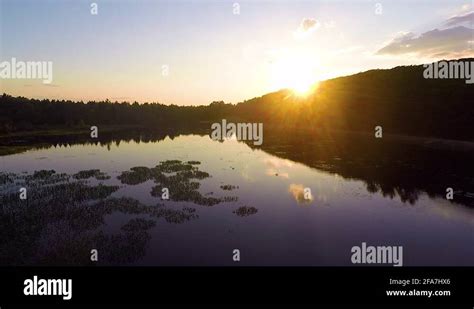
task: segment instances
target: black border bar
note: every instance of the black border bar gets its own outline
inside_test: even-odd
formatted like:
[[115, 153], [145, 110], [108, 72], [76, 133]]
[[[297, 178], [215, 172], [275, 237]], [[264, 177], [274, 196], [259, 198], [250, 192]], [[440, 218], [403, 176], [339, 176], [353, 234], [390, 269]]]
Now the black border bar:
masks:
[[[389, 304], [395, 305], [410, 304], [452, 308], [454, 304], [466, 308], [474, 308], [474, 267], [233, 267], [0, 267], [0, 308], [9, 309], [14, 304], [59, 306], [94, 304], [228, 304]], [[72, 300], [65, 300], [60, 296], [25, 296], [23, 292], [25, 279], [32, 279], [34, 275], [41, 279], [72, 279]], [[386, 296], [386, 290], [450, 290], [451, 296]], [[390, 279], [421, 279], [425, 284], [403, 286], [390, 284]], [[449, 279], [449, 285], [446, 280], [432, 284], [438, 279]]]

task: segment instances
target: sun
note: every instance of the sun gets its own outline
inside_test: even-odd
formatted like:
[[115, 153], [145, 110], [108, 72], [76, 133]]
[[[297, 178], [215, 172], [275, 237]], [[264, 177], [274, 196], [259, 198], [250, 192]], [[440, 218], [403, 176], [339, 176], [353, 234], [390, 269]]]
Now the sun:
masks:
[[297, 96], [301, 96], [304, 97], [308, 95], [312, 92], [314, 84], [315, 84], [314, 80], [310, 78], [301, 78], [297, 76], [295, 76], [293, 80], [293, 82], [289, 87]]
[[303, 55], [287, 54], [280, 57], [273, 62], [271, 66], [271, 86], [274, 90], [285, 89], [290, 89], [298, 96], [306, 96], [313, 92], [316, 88], [317, 80], [315, 70], [314, 60], [309, 57], [301, 56]]

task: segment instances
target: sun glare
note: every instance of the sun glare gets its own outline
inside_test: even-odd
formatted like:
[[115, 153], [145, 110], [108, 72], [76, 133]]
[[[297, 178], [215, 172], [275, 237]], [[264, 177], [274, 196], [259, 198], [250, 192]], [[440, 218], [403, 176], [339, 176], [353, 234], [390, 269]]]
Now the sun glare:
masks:
[[289, 87], [296, 95], [301, 96], [306, 96], [311, 93], [311, 92], [314, 81], [310, 79], [295, 79], [294, 83]]
[[317, 79], [314, 73], [314, 61], [308, 57], [305, 57], [301, 55], [285, 55], [287, 56], [281, 57], [273, 62], [271, 68], [271, 72], [272, 88], [275, 90], [284, 89], [284, 88], [293, 90], [294, 93], [299, 96], [306, 96], [312, 92], [317, 81]]

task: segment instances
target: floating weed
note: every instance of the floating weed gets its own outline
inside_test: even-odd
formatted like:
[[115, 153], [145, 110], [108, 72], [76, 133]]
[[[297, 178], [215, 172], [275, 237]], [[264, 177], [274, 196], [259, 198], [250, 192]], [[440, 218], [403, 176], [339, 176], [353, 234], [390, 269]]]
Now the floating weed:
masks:
[[112, 178], [106, 174], [107, 173], [102, 172], [98, 169], [93, 169], [89, 170], [86, 170], [80, 171], [72, 176], [76, 179], [87, 179], [93, 177], [97, 179], [98, 180], [106, 180]]
[[105, 200], [101, 201], [94, 205], [94, 207], [101, 208], [105, 210], [103, 211], [109, 214], [116, 211], [121, 212], [127, 214], [136, 214], [134, 215], [149, 213], [150, 211], [148, 206], [142, 204], [137, 200], [132, 198], [126, 197], [119, 198], [109, 198]]
[[166, 160], [168, 161], [163, 161], [158, 165], [154, 168], [156, 169], [163, 173], [170, 173], [182, 171], [189, 171], [196, 167], [194, 167], [190, 164], [183, 163], [182, 161], [178, 160]]
[[35, 171], [32, 177], [34, 179], [45, 179], [50, 177], [57, 172], [54, 170], [41, 170], [39, 171]]
[[159, 176], [158, 173], [147, 167], [143, 167], [139, 166], [140, 167], [133, 167], [130, 171], [126, 171], [122, 172], [122, 174], [117, 177], [123, 184], [134, 185], [136, 185], [144, 182], [148, 180], [153, 178], [155, 176]]
[[0, 172], [0, 185], [3, 185], [8, 184], [13, 182], [13, 179], [12, 174], [4, 173]]
[[16, 208], [23, 209], [26, 205], [26, 207], [46, 212], [50, 209], [55, 209], [55, 211], [60, 211], [64, 208], [69, 207], [93, 200], [104, 199], [120, 188], [117, 186], [108, 186], [100, 184], [96, 186], [89, 186], [81, 182], [76, 182], [72, 183], [64, 183], [48, 186], [31, 186], [28, 192], [28, 200], [20, 200], [17, 193], [13, 192], [9, 194], [0, 195], [0, 202], [4, 210], [12, 210]]
[[194, 213], [196, 210], [195, 208], [187, 207], [183, 207], [183, 211], [190, 213]]
[[159, 218], [163, 218], [169, 223], [174, 223], [178, 224], [183, 223], [190, 220], [198, 218], [198, 216], [194, 214], [179, 210], [169, 209], [160, 207], [158, 208], [154, 208], [151, 214], [151, 215], [156, 217]]
[[224, 202], [234, 202], [238, 201], [238, 197], [236, 196], [226, 196], [221, 199], [223, 203]]
[[[146, 251], [146, 246], [151, 237], [147, 232], [149, 228], [155, 225], [155, 221], [138, 219], [132, 220], [122, 228], [120, 234], [106, 235], [100, 229], [104, 223], [104, 217], [114, 212], [120, 212], [128, 214], [147, 215], [157, 218], [162, 218], [171, 223], [182, 223], [199, 217], [190, 210], [175, 210], [167, 209], [163, 206], [147, 206], [132, 198], [106, 198], [112, 193], [118, 190], [118, 186], [107, 186], [103, 185], [91, 186], [82, 181], [49, 185], [48, 186], [32, 185], [28, 192], [28, 199], [23, 201], [19, 199], [17, 193], [5, 194], [0, 195], [0, 265], [90, 265], [90, 248], [96, 248], [101, 252], [99, 264], [125, 264], [130, 263], [143, 256]], [[43, 173], [42, 177], [51, 177], [54, 173]], [[39, 184], [43, 181], [41, 177], [37, 177]], [[29, 180], [33, 181], [32, 174]], [[91, 203], [94, 199], [99, 201]]]
[[201, 164], [197, 161], [188, 161], [186, 164], [179, 160], [169, 160], [161, 162], [153, 168], [143, 167], [135, 167], [128, 171], [123, 172], [118, 178], [122, 183], [129, 184], [137, 184], [142, 183], [152, 178], [157, 185], [152, 188], [151, 195], [157, 197], [161, 197], [165, 187], [170, 191], [170, 199], [173, 201], [186, 201], [201, 205], [212, 206], [223, 202], [236, 201], [238, 197], [230, 197], [218, 198], [203, 196], [198, 190], [201, 184], [195, 180], [200, 180], [211, 177], [209, 173], [200, 170], [194, 165]]
[[243, 207], [239, 207], [237, 210], [233, 211], [237, 216], [244, 217], [252, 215], [257, 213], [258, 211], [258, 209], [254, 207], [253, 207], [241, 206]]
[[238, 186], [230, 185], [222, 185], [219, 187], [223, 190], [231, 191], [232, 190], [240, 188]]
[[[103, 233], [104, 217], [116, 212], [132, 215], [147, 215], [153, 218], [163, 218], [166, 222], [179, 224], [199, 218], [194, 207], [184, 207], [180, 210], [167, 208], [165, 204], [145, 205], [135, 199], [126, 197], [117, 198], [109, 196], [118, 190], [120, 186], [91, 185], [85, 180], [92, 177], [109, 180], [109, 176], [97, 169], [83, 170], [73, 175], [57, 173], [53, 170], [44, 170], [36, 171], [32, 174], [11, 174], [0, 172], [0, 185], [4, 185], [0, 200], [0, 265], [90, 265], [90, 248], [96, 248], [100, 253], [100, 264], [125, 264], [130, 263], [143, 256], [150, 237], [148, 230], [156, 224], [154, 220], [133, 219], [123, 226], [118, 234], [108, 235]], [[199, 192], [200, 180], [211, 177], [209, 173], [198, 169], [199, 161], [182, 162], [178, 160], [167, 160], [152, 168], [138, 166], [122, 173], [118, 178], [123, 184], [138, 184], [152, 179], [157, 184], [152, 189], [152, 196], [161, 196], [163, 187], [169, 188], [170, 200], [192, 202], [199, 205], [211, 206], [224, 202], [236, 201], [237, 197], [218, 197], [204, 196]], [[17, 190], [9, 192], [12, 186], [26, 186], [28, 190], [28, 199], [19, 200]]]
[[24, 179], [25, 183], [29, 186], [41, 186], [60, 183], [61, 182], [65, 182], [69, 180], [70, 176], [64, 173], [57, 174], [55, 170], [42, 170], [38, 171], [34, 171], [33, 175], [20, 176], [16, 179]]
[[132, 263], [145, 255], [148, 244], [151, 238], [150, 234], [147, 231], [139, 230], [138, 231], [128, 232], [111, 235], [106, 235], [101, 232], [95, 240], [96, 246], [93, 248], [97, 248], [102, 254], [101, 258], [111, 264], [116, 265], [128, 264]]
[[153, 220], [149, 220], [141, 218], [133, 218], [135, 219], [131, 219], [128, 223], [121, 227], [122, 230], [127, 231], [142, 231], [147, 230], [155, 226], [156, 226], [156, 221]]
[[147, 214], [157, 218], [164, 218], [167, 222], [174, 223], [182, 223], [189, 220], [197, 218], [197, 215], [191, 214], [191, 211], [180, 210], [176, 210], [165, 208], [163, 204], [159, 204], [156, 206], [151, 206], [145, 205], [134, 199], [126, 197], [120, 198], [110, 198], [100, 202], [93, 206], [103, 209], [103, 212], [109, 214], [116, 211], [128, 214], [132, 214], [136, 215], [143, 214]]
[[117, 186], [109, 186], [101, 184], [94, 186], [87, 186], [86, 184], [79, 182], [75, 183], [60, 184], [50, 188], [46, 191], [47, 195], [49, 193], [56, 199], [75, 202], [81, 202], [89, 200], [93, 200], [102, 199], [107, 197], [111, 194], [120, 188]]
[[180, 179], [184, 180], [189, 179], [203, 179], [211, 177], [209, 173], [197, 170], [197, 168], [193, 168], [193, 170], [190, 170], [178, 172], [175, 176]]
[[[223, 200], [217, 198], [211, 197], [206, 197], [201, 194], [197, 189], [199, 188], [199, 183], [195, 182], [169, 182], [166, 186], [170, 191], [170, 199], [174, 201], [185, 201], [192, 202], [196, 204], [207, 206], [212, 206], [218, 204]], [[152, 196], [161, 197], [163, 186], [159, 185], [153, 187], [151, 193]]]

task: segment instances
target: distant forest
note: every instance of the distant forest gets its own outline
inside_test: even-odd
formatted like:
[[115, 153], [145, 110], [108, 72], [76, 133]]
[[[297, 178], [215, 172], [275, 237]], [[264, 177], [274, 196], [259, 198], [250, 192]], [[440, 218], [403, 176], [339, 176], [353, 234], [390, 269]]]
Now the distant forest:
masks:
[[[416, 66], [402, 66], [386, 70], [372, 70], [349, 76], [341, 77], [321, 82], [313, 93], [305, 97], [299, 97], [289, 90], [282, 90], [236, 104], [214, 102], [206, 106], [179, 106], [154, 103], [103, 102], [81, 102], [31, 99], [3, 94], [0, 98], [0, 135], [19, 131], [55, 128], [72, 128], [96, 125], [134, 126], [153, 129], [166, 128], [189, 128], [206, 125], [224, 118], [231, 121], [252, 122], [263, 122], [266, 127], [275, 127], [288, 129], [327, 130], [343, 130], [373, 132], [375, 126], [381, 125], [385, 133], [435, 137], [474, 141], [474, 85], [465, 83], [465, 79], [423, 79], [423, 65]], [[462, 59], [462, 61], [474, 61], [474, 59]]]

